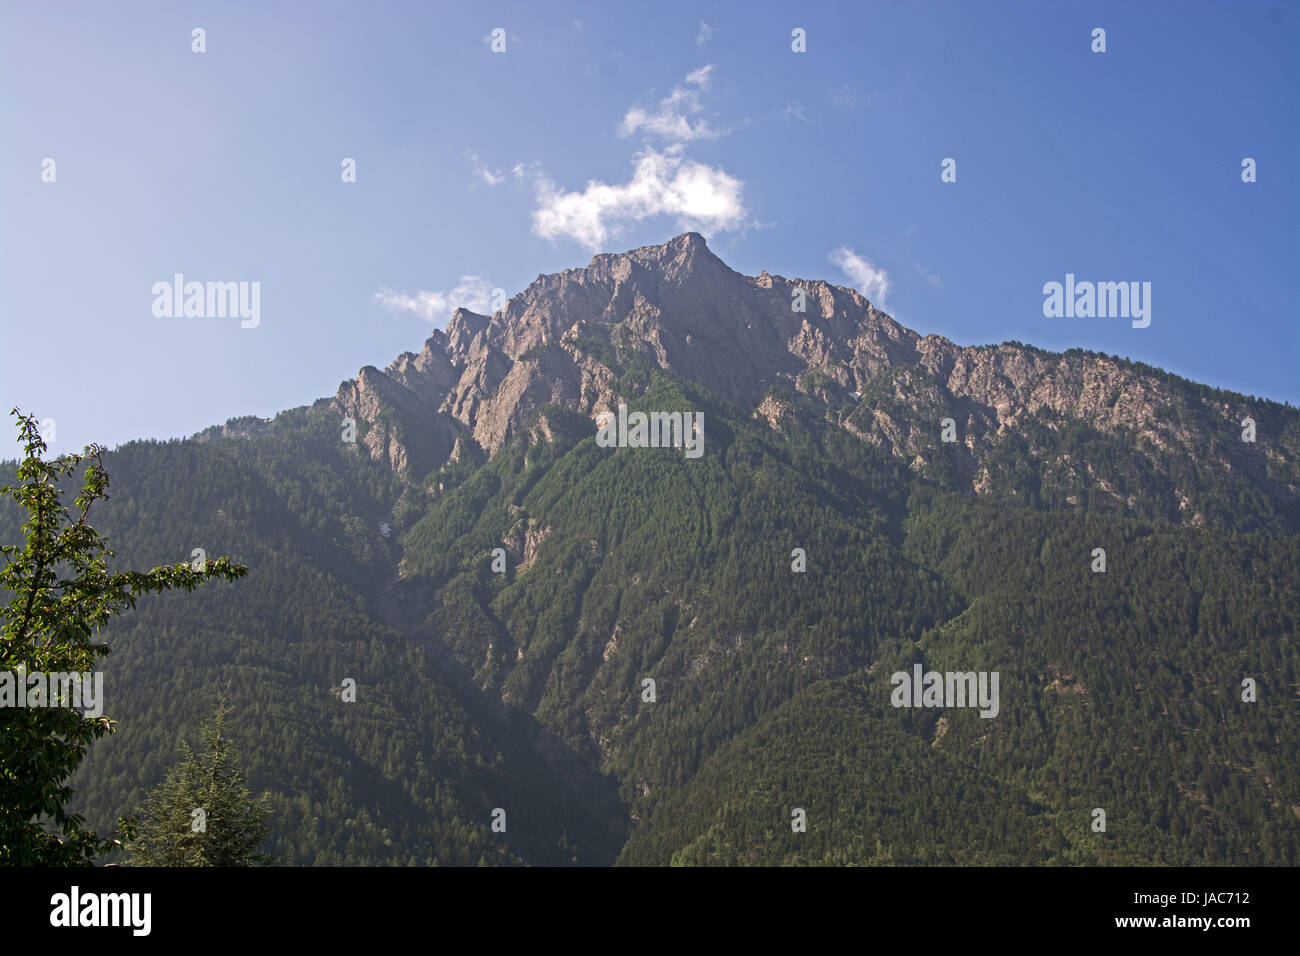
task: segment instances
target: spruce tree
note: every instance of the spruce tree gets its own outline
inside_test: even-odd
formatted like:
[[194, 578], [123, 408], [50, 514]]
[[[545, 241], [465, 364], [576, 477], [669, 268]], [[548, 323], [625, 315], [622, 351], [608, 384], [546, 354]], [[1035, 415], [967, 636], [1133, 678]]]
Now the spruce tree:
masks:
[[255, 800], [249, 791], [224, 725], [230, 709], [221, 703], [213, 720], [200, 731], [205, 749], [198, 752], [182, 741], [185, 758], [149, 796], [137, 816], [123, 820], [123, 832], [128, 834], [126, 847], [131, 865], [176, 867], [187, 866], [231, 867], [261, 865], [272, 862], [272, 858], [260, 850], [269, 834], [267, 795]]

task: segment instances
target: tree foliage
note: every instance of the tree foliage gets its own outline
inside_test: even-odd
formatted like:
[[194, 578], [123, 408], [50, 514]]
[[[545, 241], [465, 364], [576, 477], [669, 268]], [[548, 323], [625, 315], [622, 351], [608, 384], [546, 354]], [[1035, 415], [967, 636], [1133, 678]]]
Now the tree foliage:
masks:
[[268, 795], [255, 800], [248, 791], [236, 754], [224, 727], [230, 709], [222, 705], [200, 734], [206, 748], [198, 752], [182, 741], [183, 762], [154, 790], [137, 816], [123, 821], [129, 862], [134, 865], [179, 867], [184, 866], [249, 866], [270, 863], [271, 856], [260, 851], [270, 832]]
[[[114, 553], [88, 520], [93, 504], [107, 499], [108, 479], [99, 445], [48, 461], [35, 416], [14, 410], [25, 455], [16, 470], [16, 482], [0, 488], [0, 494], [13, 499], [26, 513], [22, 545], [0, 546], [5, 562], [0, 571], [0, 588], [9, 601], [0, 608], [0, 674], [7, 671], [16, 694], [24, 694], [28, 679], [38, 674], [89, 673], [110, 648], [94, 638], [114, 616], [134, 607], [138, 596], [178, 588], [189, 592], [211, 578], [232, 580], [246, 574], [246, 568], [219, 557], [198, 570], [185, 563], [147, 571], [109, 571], [107, 561]], [[57, 700], [38, 707], [15, 707], [16, 699], [0, 707], [0, 863], [23, 865], [85, 865], [113, 846], [84, 825], [84, 817], [65, 809], [73, 791], [66, 783], [93, 741], [113, 731], [114, 722], [103, 715], [91, 717]], [[69, 510], [61, 498], [58, 482], [84, 468], [81, 492]]]

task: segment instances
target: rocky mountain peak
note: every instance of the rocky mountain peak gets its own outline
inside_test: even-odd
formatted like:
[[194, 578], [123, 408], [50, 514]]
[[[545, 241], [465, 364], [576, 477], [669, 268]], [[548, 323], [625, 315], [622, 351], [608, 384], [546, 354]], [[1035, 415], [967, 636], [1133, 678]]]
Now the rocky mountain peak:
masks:
[[[1194, 386], [1142, 366], [1088, 353], [1051, 354], [1016, 343], [970, 348], [904, 328], [855, 290], [821, 280], [788, 279], [764, 270], [756, 277], [742, 276], [714, 255], [701, 235], [690, 231], [661, 244], [593, 257], [588, 267], [540, 276], [491, 317], [460, 308], [453, 313], [445, 333], [433, 332], [418, 355], [406, 352], [382, 372], [370, 367], [339, 390], [335, 405], [383, 427], [367, 446], [388, 462], [438, 466], [465, 435], [490, 455], [533, 423], [541, 406], [556, 402], [590, 417], [617, 402], [618, 366], [637, 355], [669, 375], [695, 382], [735, 405], [756, 412], [773, 389], [798, 398], [805, 415], [827, 421], [921, 468], [932, 459], [939, 422], [951, 417], [957, 425], [962, 470], [976, 491], [996, 485], [989, 464], [996, 448], [1016, 439], [1028, 416], [1037, 416], [1055, 431], [1071, 420], [1102, 435], [1124, 431], [1155, 455], [1176, 451], [1189, 473], [1210, 465], [1192, 450], [1206, 446], [1205, 426], [1216, 431], [1210, 443], [1222, 449], [1213, 467], [1238, 475], [1251, 473], [1269, 487], [1266, 493], [1292, 508], [1300, 488], [1296, 464], [1300, 449], [1294, 437], [1271, 445], [1272, 465], [1253, 464], [1232, 431], [1245, 415], [1279, 415], [1297, 435], [1296, 411]], [[1103, 491], [1127, 507], [1127, 497], [1117, 483]], [[1069, 471], [1078, 463], [1058, 462], [1051, 466]]]

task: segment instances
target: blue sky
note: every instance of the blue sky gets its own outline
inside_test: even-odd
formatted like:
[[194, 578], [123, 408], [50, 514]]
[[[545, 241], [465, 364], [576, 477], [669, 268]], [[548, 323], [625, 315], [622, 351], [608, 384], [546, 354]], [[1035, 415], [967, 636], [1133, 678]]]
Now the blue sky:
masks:
[[[333, 393], [341, 380], [419, 346], [456, 304], [484, 307], [489, 288], [517, 294], [539, 274], [587, 264], [592, 254], [661, 242], [694, 227], [735, 270], [817, 278], [857, 287], [908, 327], [968, 345], [1017, 340], [1056, 351], [1078, 347], [1131, 357], [1216, 386], [1300, 405], [1297, 263], [1300, 4], [1276, 2], [641, 3], [546, 3], [525, 4], [267, 3], [4, 4], [0, 16], [0, 399], [56, 421], [54, 451], [190, 433], [240, 414], [266, 415]], [[1151, 282], [1151, 324], [1043, 316], [1043, 286], [1070, 273], [1082, 280]], [[180, 272], [190, 281], [259, 281], [260, 324], [244, 329], [237, 318], [155, 318], [153, 285]], [[940, 182], [941, 161], [956, 159], [957, 182]], [[1257, 182], [1242, 183], [1242, 158], [1256, 159]], [[356, 159], [356, 183], [341, 182], [343, 158]], [[791, 51], [793, 29], [806, 31], [806, 53]], [[192, 52], [193, 28], [205, 30], [206, 53]], [[1091, 52], [1096, 27], [1106, 30], [1106, 53]], [[55, 182], [41, 182], [44, 159], [55, 159]], [[505, 52], [491, 51], [493, 29], [505, 30]]]

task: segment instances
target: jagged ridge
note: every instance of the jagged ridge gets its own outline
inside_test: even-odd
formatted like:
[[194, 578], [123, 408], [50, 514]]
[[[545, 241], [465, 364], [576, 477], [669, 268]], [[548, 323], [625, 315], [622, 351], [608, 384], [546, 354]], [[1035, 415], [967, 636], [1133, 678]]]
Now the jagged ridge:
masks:
[[[664, 244], [593, 257], [589, 266], [541, 276], [491, 317], [458, 308], [445, 331], [434, 331], [419, 354], [405, 353], [382, 372], [370, 366], [341, 386], [334, 400], [339, 411], [364, 423], [366, 452], [416, 480], [463, 453], [470, 440], [492, 457], [551, 402], [592, 417], [618, 401], [618, 360], [639, 356], [668, 374], [705, 386], [718, 397], [779, 427], [780, 417], [793, 411], [825, 418], [926, 472], [943, 456], [959, 485], [974, 493], [1024, 495], [1024, 489], [1006, 487], [1004, 458], [1028, 458], [1070, 506], [1087, 498], [1123, 513], [1142, 513], [1200, 524], [1224, 524], [1224, 514], [1204, 514], [1197, 501], [1205, 483], [1249, 486], [1268, 500], [1260, 521], [1283, 517], [1289, 527], [1298, 527], [1300, 416], [1288, 406], [1206, 388], [1142, 365], [1090, 352], [1049, 353], [1017, 343], [970, 347], [907, 330], [854, 290], [823, 281], [740, 275], [715, 256], [698, 233], [685, 233]], [[1119, 474], [1101, 474], [1054, 438], [1068, 428], [1114, 439], [1137, 454], [1142, 469], [1161, 475], [1159, 502]], [[955, 449], [939, 447], [940, 419], [953, 417], [959, 438]], [[1261, 438], [1253, 445], [1240, 440], [1241, 420], [1253, 417]], [[796, 291], [802, 289], [805, 311], [795, 311]]]

